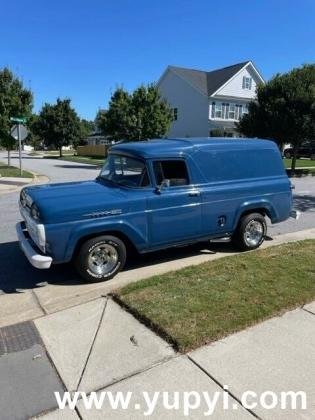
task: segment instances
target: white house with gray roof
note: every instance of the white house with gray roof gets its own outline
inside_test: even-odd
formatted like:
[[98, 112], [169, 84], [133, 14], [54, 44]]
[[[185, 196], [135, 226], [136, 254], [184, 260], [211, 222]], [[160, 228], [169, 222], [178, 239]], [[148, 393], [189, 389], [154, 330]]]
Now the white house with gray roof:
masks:
[[172, 137], [225, 136], [234, 137], [238, 136], [235, 124], [244, 113], [248, 112], [248, 103], [255, 99], [257, 84], [264, 83], [264, 79], [251, 61], [245, 62], [212, 71], [204, 71], [171, 66], [167, 67], [157, 84], [159, 91], [173, 109], [174, 117], [168, 136]]

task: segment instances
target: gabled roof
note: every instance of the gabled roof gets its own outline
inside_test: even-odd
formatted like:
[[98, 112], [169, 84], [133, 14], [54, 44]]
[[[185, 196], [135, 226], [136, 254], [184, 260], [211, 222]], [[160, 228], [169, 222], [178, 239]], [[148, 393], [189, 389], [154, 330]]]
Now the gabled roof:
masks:
[[236, 64], [226, 67], [208, 72], [204, 71], [173, 66], [167, 67], [171, 70], [205, 95], [210, 96], [215, 92], [242, 69], [242, 68], [251, 63], [251, 61], [247, 61], [240, 63]]

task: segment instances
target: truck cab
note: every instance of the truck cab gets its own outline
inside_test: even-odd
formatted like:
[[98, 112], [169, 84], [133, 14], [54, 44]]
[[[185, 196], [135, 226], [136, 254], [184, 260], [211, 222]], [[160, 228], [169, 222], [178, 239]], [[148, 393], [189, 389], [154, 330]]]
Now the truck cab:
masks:
[[51, 264], [73, 261], [80, 275], [89, 281], [104, 280], [112, 278], [122, 269], [131, 248], [143, 253], [200, 241], [220, 238], [231, 239], [241, 250], [251, 250], [260, 246], [267, 233], [266, 216], [274, 223], [284, 221], [290, 216], [292, 209], [292, 196], [291, 185], [284, 168], [279, 150], [274, 142], [268, 140], [207, 138], [192, 139], [167, 139], [118, 144], [112, 147], [98, 177], [92, 181], [42, 185], [24, 188], [21, 192], [20, 207], [23, 221], [17, 225], [18, 236], [23, 250], [32, 265], [38, 268], [49, 268]]

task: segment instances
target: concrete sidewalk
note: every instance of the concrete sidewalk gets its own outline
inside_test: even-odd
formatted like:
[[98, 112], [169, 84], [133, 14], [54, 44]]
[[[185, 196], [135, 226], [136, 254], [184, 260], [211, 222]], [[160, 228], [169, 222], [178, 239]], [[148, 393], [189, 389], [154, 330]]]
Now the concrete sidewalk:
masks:
[[33, 178], [12, 177], [0, 177], [0, 194], [12, 192], [22, 188], [27, 185], [33, 182]]
[[[43, 420], [76, 419], [143, 419], [148, 408], [143, 395], [145, 390], [152, 400], [154, 392], [169, 392], [171, 402], [175, 392], [182, 396], [187, 392], [208, 392], [211, 398], [219, 391], [220, 398], [211, 418], [218, 419], [314, 419], [315, 407], [315, 302], [257, 325], [185, 355], [176, 353], [169, 345], [108, 298], [100, 298], [93, 301], [40, 318], [34, 321], [0, 329], [0, 383], [1, 389], [0, 400], [1, 420], [25, 419], [34, 416]], [[112, 409], [107, 400], [101, 409], [87, 410], [80, 398], [75, 411], [68, 409], [58, 410], [54, 392], [78, 391], [89, 393], [95, 390], [98, 396], [102, 391], [111, 392], [113, 396], [119, 391], [132, 393], [128, 409]], [[250, 410], [244, 408], [240, 403], [243, 391], [256, 392], [258, 396], [267, 390], [280, 395], [281, 391], [307, 392], [307, 410], [282, 409], [278, 406], [269, 410], [258, 406]], [[150, 419], [184, 419], [183, 405], [177, 410], [164, 409], [161, 396]], [[190, 410], [188, 418], [201, 419], [209, 409], [201, 397], [201, 406]], [[228, 409], [223, 410], [222, 395], [224, 385], [228, 388], [227, 401]]]
[[24, 187], [31, 184], [36, 184], [45, 183], [49, 182], [49, 178], [45, 176], [36, 174], [34, 172], [34, 178], [14, 177], [0, 177], [0, 195], [4, 193], [10, 193], [16, 191], [18, 191]]
[[[160, 274], [224, 257], [237, 254], [229, 247], [223, 247], [217, 251], [215, 246], [211, 248], [194, 250], [193, 254], [190, 252], [174, 259], [154, 263], [150, 262], [137, 268], [130, 268], [120, 273], [113, 279], [105, 282], [86, 284], [80, 281], [80, 279], [69, 276], [69, 281], [58, 282], [58, 273], [67, 267], [57, 267], [56, 272], [51, 283], [35, 283], [32, 289], [15, 289], [14, 285], [11, 286], [15, 293], [0, 294], [0, 327], [34, 319], [52, 313], [104, 296], [111, 292], [128, 284], [134, 282]], [[276, 236], [272, 239], [266, 240], [262, 246], [264, 248], [298, 240], [309, 239], [315, 239], [315, 228]], [[49, 277], [51, 270], [45, 271], [41, 271], [31, 268], [21, 252], [21, 258], [29, 270], [34, 271], [34, 276], [39, 275], [45, 278]]]

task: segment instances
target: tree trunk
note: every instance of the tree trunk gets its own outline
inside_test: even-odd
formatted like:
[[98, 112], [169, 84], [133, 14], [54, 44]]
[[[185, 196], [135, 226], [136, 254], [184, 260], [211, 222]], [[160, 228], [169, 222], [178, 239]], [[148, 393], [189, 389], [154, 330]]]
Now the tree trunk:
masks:
[[295, 170], [297, 158], [298, 147], [295, 146], [293, 149], [293, 155], [291, 163], [291, 169], [293, 173]]
[[62, 147], [63, 146], [59, 147], [59, 153], [60, 159], [63, 155], [62, 154]]
[[11, 166], [11, 150], [9, 149], [7, 149], [8, 155], [8, 166]]

